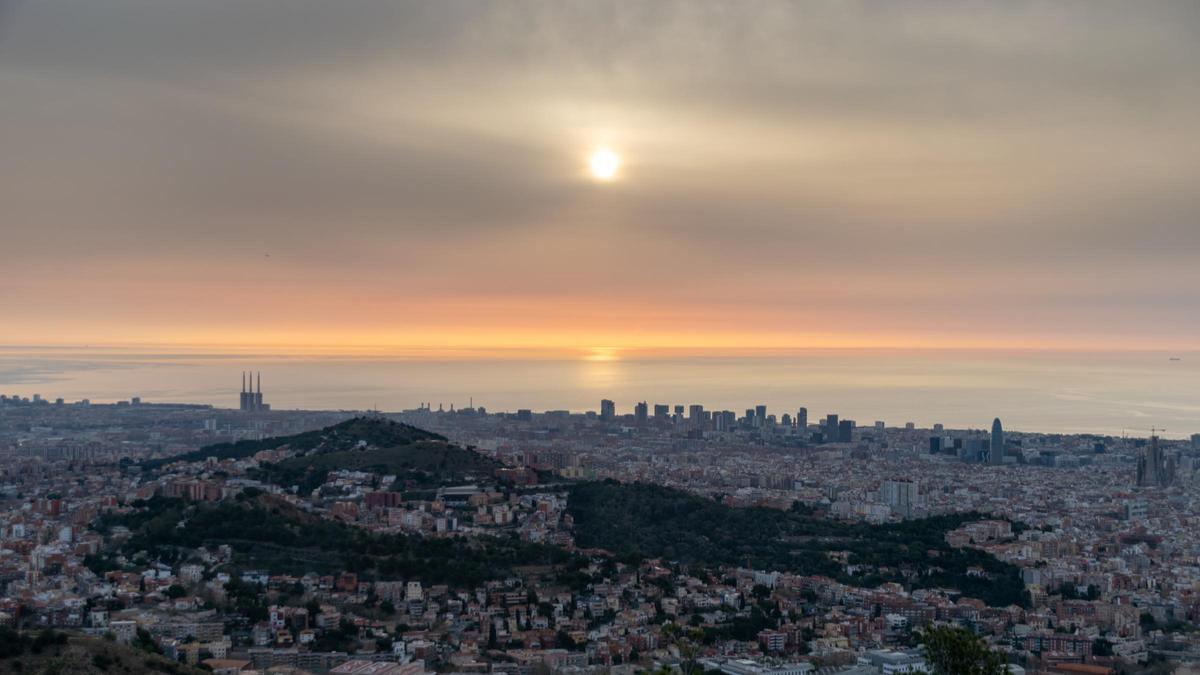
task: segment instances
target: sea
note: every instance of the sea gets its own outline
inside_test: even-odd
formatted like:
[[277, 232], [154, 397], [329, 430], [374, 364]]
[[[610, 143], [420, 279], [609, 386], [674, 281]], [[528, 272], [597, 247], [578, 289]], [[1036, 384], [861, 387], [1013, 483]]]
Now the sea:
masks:
[[631, 412], [635, 403], [702, 404], [706, 409], [743, 411], [763, 404], [776, 416], [806, 407], [811, 423], [831, 412], [868, 426], [878, 420], [895, 427], [910, 422], [924, 428], [940, 423], [951, 429], [986, 429], [997, 416], [1009, 431], [1147, 436], [1152, 428], [1168, 439], [1200, 434], [1200, 353], [1055, 351], [907, 350], [782, 350], [715, 353], [602, 349], [542, 353], [520, 350], [463, 351], [427, 350], [381, 353], [357, 350], [304, 353], [258, 349], [151, 347], [52, 347], [0, 346], [0, 394], [103, 403], [139, 397], [145, 402], [199, 403], [236, 408], [243, 372], [261, 373], [263, 399], [277, 409], [364, 410], [401, 411], [425, 404], [444, 409], [480, 406], [497, 413], [516, 409], [598, 411], [600, 399], [614, 399], [618, 412]]

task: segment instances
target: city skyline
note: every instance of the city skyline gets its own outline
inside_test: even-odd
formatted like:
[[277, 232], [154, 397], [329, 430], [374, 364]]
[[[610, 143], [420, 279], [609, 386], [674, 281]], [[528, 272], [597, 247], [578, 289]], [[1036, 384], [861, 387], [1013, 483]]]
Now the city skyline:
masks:
[[702, 356], [608, 355], [597, 358], [566, 354], [553, 358], [524, 359], [490, 358], [480, 354], [435, 356], [412, 354], [403, 357], [159, 351], [143, 350], [0, 350], [0, 393], [109, 402], [136, 396], [153, 401], [230, 406], [230, 384], [238, 381], [240, 371], [260, 371], [270, 383], [269, 402], [287, 409], [403, 410], [428, 402], [468, 406], [472, 400], [497, 412], [525, 408], [591, 410], [602, 397], [614, 400], [623, 408], [639, 401], [702, 402], [706, 408], [742, 411], [749, 403], [762, 403], [779, 412], [803, 404], [812, 410], [812, 420], [832, 410], [854, 419], [976, 427], [996, 415], [1014, 428], [1044, 432], [1122, 434], [1122, 429], [1157, 427], [1169, 437], [1181, 437], [1200, 430], [1194, 395], [1200, 357], [1189, 352], [1180, 362], [1161, 354], [1019, 353], [983, 355], [969, 352], [865, 352], [850, 350], [747, 356]]
[[8, 93], [0, 123], [0, 197], [5, 204], [0, 344], [272, 346], [295, 350], [518, 348], [537, 350], [849, 347], [1180, 349], [1193, 346], [1200, 329], [1197, 186], [1200, 128], [1200, 12], [1194, 3], [751, 3], [639, 2], [605, 3], [359, 3], [352, 12], [323, 3], [111, 2], [7, 3], [0, 12], [0, 82]]
[[[759, 429], [802, 436], [803, 440], [824, 443], [851, 443], [859, 427], [857, 420], [841, 419], [839, 413], [829, 413], [811, 425], [808, 420], [808, 408], [802, 405], [778, 414], [762, 403], [746, 409], [741, 417], [734, 409], [706, 408], [704, 404], [636, 401], [624, 411], [615, 400], [604, 398], [595, 409], [570, 409], [555, 407], [537, 410], [524, 408], [491, 410], [492, 414], [515, 416], [519, 419], [531, 419], [532, 415], [556, 416], [564, 414], [598, 418], [602, 423], [631, 422], [637, 426], [666, 422], [691, 430], [726, 432]], [[954, 427], [938, 422], [922, 424], [910, 420], [890, 425], [884, 420], [874, 419], [868, 429], [877, 432], [888, 430], [930, 431], [939, 439], [956, 432], [977, 436], [986, 436], [990, 444], [987, 449], [980, 447], [978, 460], [993, 465], [1004, 465], [1005, 432], [1000, 419], [996, 416], [988, 429], [970, 425]], [[237, 411], [244, 413], [268, 413], [273, 409], [264, 400], [261, 388], [261, 372], [243, 371]], [[342, 409], [338, 412], [364, 412], [372, 414], [394, 414], [420, 412], [455, 413], [489, 413], [486, 405], [475, 406], [474, 398], [469, 396], [467, 406], [457, 407], [454, 402], [422, 401], [412, 408], [388, 411], [371, 408], [356, 411]], [[43, 406], [92, 406], [91, 399], [70, 400], [37, 392], [28, 396], [0, 393], [0, 404]], [[138, 395], [99, 402], [95, 405], [138, 406], [145, 405], [180, 406], [180, 401], [145, 401]], [[1140, 432], [1149, 432], [1150, 450], [1156, 451], [1158, 439], [1168, 430], [1160, 428], [1127, 427], [1119, 436], [1122, 440], [1141, 437]], [[1151, 475], [1150, 483], [1156, 480], [1160, 460], [1148, 461], [1149, 469], [1138, 468], [1139, 484], [1144, 471]], [[1184, 433], [1175, 435], [1174, 440], [1189, 440], [1194, 449], [1200, 449], [1200, 433]], [[218, 411], [236, 410], [231, 406], [183, 402], [182, 405], [211, 408]], [[1036, 435], [1054, 433], [1035, 429], [1021, 429], [1017, 433]], [[1102, 437], [1117, 437], [1112, 434], [1097, 432], [1082, 435]], [[297, 408], [289, 412], [332, 412], [327, 410], [308, 411]], [[1000, 454], [993, 452], [993, 448], [1002, 448]]]

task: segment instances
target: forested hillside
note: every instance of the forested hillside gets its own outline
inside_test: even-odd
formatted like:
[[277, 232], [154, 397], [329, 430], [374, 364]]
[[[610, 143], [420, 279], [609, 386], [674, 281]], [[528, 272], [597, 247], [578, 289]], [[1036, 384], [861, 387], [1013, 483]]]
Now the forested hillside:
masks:
[[[735, 565], [813, 575], [825, 575], [851, 585], [871, 587], [890, 581], [918, 588], [947, 587], [997, 606], [1023, 604], [1026, 600], [1018, 569], [976, 549], [953, 549], [945, 543], [944, 534], [966, 522], [984, 517], [979, 514], [961, 514], [878, 525], [851, 523], [769, 508], [733, 508], [696, 495], [656, 485], [609, 482], [580, 483], [570, 489], [569, 511], [575, 520], [577, 544], [582, 547], [599, 547], [620, 554], [636, 554], [704, 565]], [[986, 577], [967, 574], [971, 567], [981, 568]], [[846, 563], [834, 558], [839, 552], [846, 552]]]
[[407, 425], [380, 418], [370, 417], [357, 417], [332, 426], [292, 435], [209, 445], [195, 451], [171, 457], [144, 462], [140, 465], [146, 470], [155, 470], [171, 463], [201, 461], [213, 456], [219, 460], [248, 458], [261, 451], [285, 447], [301, 452], [331, 453], [353, 449], [361, 444], [376, 448], [388, 448], [408, 445], [422, 441], [447, 441], [443, 436]]

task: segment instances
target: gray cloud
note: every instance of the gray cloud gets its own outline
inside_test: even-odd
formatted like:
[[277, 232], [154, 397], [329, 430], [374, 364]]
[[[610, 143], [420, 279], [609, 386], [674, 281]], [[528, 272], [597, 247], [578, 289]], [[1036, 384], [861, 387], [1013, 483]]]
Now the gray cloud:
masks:
[[[1169, 324], [1182, 336], [1199, 326], [1176, 317], [1198, 310], [1190, 269], [1200, 255], [1200, 40], [1200, 6], [1192, 2], [817, 2], [326, 2], [318, 0], [9, 0], [0, 11], [0, 202], [5, 204], [0, 262], [20, 271], [140, 269], [148, 280], [182, 288], [210, 270], [217, 276], [272, 251], [280, 269], [270, 282], [297, 289], [322, 281], [348, 292], [356, 286], [504, 300], [538, 294], [601, 298], [600, 288], [634, 293], [651, 287], [668, 296], [700, 266], [688, 292], [710, 298], [756, 296], [784, 311], [798, 294], [827, 294], [865, 306], [908, 294], [913, 306], [964, 303], [956, 288], [987, 295], [1000, 313], [1038, 317], [1048, 331], [1063, 306], [1097, 326], [1122, 311]], [[628, 160], [627, 181], [601, 190], [579, 178], [580, 159], [600, 131], [614, 132]], [[72, 297], [46, 289], [46, 306], [71, 307]], [[7, 299], [0, 306], [29, 312], [38, 299]]]

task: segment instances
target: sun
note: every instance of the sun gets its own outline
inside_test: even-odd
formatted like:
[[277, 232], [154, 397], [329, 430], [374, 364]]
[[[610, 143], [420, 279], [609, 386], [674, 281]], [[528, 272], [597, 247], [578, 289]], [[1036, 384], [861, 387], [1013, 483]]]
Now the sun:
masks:
[[596, 179], [602, 181], [608, 181], [615, 178], [620, 165], [620, 157], [613, 150], [601, 148], [594, 151], [589, 158], [589, 166], [592, 176]]

